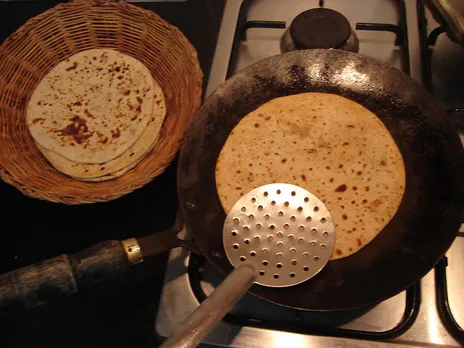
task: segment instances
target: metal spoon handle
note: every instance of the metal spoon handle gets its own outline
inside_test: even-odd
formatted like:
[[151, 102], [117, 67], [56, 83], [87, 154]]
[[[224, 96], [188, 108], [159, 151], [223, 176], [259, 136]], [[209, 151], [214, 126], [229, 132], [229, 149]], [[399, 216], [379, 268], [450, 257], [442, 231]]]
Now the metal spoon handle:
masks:
[[255, 281], [257, 276], [257, 272], [251, 265], [244, 265], [236, 268], [216, 289], [177, 329], [170, 338], [165, 341], [160, 348], [183, 348], [196, 347], [211, 331], [216, 325], [230, 310], [239, 299], [245, 294]]

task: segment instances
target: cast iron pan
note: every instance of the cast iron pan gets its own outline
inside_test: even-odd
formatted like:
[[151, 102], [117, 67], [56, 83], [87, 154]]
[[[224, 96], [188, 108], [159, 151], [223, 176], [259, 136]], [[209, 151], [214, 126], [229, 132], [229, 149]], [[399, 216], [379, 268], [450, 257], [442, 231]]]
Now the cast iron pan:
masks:
[[423, 277], [443, 255], [452, 243], [462, 221], [464, 208], [463, 200], [464, 188], [461, 178], [464, 171], [464, 151], [454, 128], [440, 105], [424, 88], [396, 69], [387, 64], [362, 55], [336, 50], [307, 50], [287, 53], [265, 59], [240, 72], [228, 80], [208, 98], [189, 128], [181, 152], [178, 171], [178, 188], [182, 212], [195, 243], [210, 262], [225, 275], [233, 270], [223, 250], [221, 232], [226, 215], [218, 198], [215, 181], [215, 165], [221, 149], [233, 127], [247, 114], [273, 98], [305, 92], [323, 92], [341, 95], [366, 107], [380, 118], [393, 136], [402, 154], [406, 168], [406, 190], [397, 214], [376, 238], [358, 252], [348, 257], [330, 262], [317, 276], [302, 284], [286, 288], [267, 288], [256, 284], [250, 292], [263, 299], [280, 305], [307, 310], [344, 310], [371, 304], [395, 295]]
[[307, 310], [345, 310], [371, 304], [395, 295], [424, 276], [444, 254], [454, 239], [462, 220], [464, 208], [464, 188], [461, 178], [464, 171], [464, 151], [456, 132], [440, 105], [419, 85], [393, 67], [368, 57], [339, 50], [307, 50], [278, 55], [259, 62], [229, 79], [210, 96], [189, 128], [181, 152], [178, 170], [178, 190], [182, 214], [195, 242], [179, 239], [180, 223], [171, 229], [136, 239], [102, 242], [78, 253], [59, 256], [0, 276], [0, 312], [28, 309], [83, 288], [96, 286], [107, 278], [123, 274], [132, 265], [142, 261], [144, 257], [178, 246], [186, 247], [198, 253], [197, 246], [208, 260], [225, 275], [233, 271], [222, 247], [222, 228], [226, 215], [222, 208], [216, 191], [215, 170], [217, 158], [231, 130], [247, 114], [272, 98], [304, 92], [323, 92], [341, 95], [361, 104], [376, 114], [386, 125], [401, 151], [406, 167], [406, 190], [397, 214], [375, 239], [355, 254], [339, 260], [329, 262], [319, 274], [301, 285], [285, 288], [268, 288], [255, 285], [250, 292], [275, 304]]

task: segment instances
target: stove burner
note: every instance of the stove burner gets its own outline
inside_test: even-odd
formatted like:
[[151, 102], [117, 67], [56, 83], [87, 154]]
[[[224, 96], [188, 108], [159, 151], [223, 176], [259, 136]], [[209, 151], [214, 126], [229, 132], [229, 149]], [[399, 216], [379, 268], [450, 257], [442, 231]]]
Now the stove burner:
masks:
[[341, 13], [330, 9], [322, 8], [316, 8], [302, 12], [293, 20], [289, 29], [284, 35], [281, 46], [282, 52], [292, 51], [298, 49], [313, 49], [320, 48], [325, 49], [336, 48], [350, 51], [357, 52], [359, 48], [357, 37], [351, 29], [349, 22]]
[[327, 48], [339, 48], [347, 41], [351, 34], [351, 30], [349, 22], [343, 15], [336, 11], [324, 8], [318, 8], [304, 11], [296, 17], [291, 24], [290, 31], [291, 36], [297, 48], [302, 49]]

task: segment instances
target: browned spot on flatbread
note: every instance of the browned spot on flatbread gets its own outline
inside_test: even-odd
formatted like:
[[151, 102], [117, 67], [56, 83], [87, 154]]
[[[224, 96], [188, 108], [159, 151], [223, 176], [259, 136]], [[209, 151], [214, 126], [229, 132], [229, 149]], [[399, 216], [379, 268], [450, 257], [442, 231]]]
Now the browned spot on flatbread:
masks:
[[67, 71], [69, 71], [77, 69], [78, 63], [76, 62], [74, 62], [72, 66], [65, 69]]
[[78, 115], [70, 119], [72, 123], [63, 129], [58, 131], [61, 135], [68, 136], [72, 136], [77, 143], [81, 144], [93, 135], [94, 132], [89, 131], [85, 120], [80, 118]]
[[101, 133], [102, 132], [97, 131], [98, 141], [98, 142], [102, 144], [106, 144], [108, 141], [108, 137]]
[[339, 186], [335, 189], [335, 192], [344, 192], [348, 189], [347, 188], [346, 184], [343, 184]]
[[115, 138], [119, 138], [120, 136], [120, 131], [118, 127], [116, 130], [111, 130], [112, 137]]
[[93, 119], [95, 119], [95, 116], [86, 109], [85, 108], [84, 113], [85, 115]]
[[382, 200], [378, 199], [375, 199], [374, 201], [369, 204], [368, 208], [372, 211], [377, 211], [378, 209], [382, 204]]

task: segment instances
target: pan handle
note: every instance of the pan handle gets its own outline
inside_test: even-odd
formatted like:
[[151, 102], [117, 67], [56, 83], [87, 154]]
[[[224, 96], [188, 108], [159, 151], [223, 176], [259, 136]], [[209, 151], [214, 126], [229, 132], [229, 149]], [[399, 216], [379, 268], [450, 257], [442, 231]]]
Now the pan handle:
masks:
[[143, 261], [144, 257], [180, 246], [185, 247], [196, 253], [200, 252], [192, 241], [187, 238], [187, 229], [184, 225], [180, 215], [177, 216], [175, 227], [164, 231], [160, 231], [138, 239], [132, 238], [122, 241], [111, 240], [100, 243], [73, 254], [65, 254], [0, 275], [0, 314], [2, 315], [30, 309], [67, 295], [75, 293], [82, 289], [91, 288], [110, 279], [115, 278], [125, 273], [129, 267]]
[[137, 243], [134, 238], [122, 242], [113, 240], [105, 241], [73, 254], [65, 254], [0, 275], [0, 313], [4, 314], [29, 309], [66, 295], [74, 293], [83, 288], [89, 288], [125, 272], [132, 264], [141, 262], [140, 252], [132, 251], [132, 245]]
[[185, 348], [196, 347], [211, 331], [216, 325], [230, 310], [237, 301], [246, 293], [256, 280], [257, 272], [251, 265], [244, 265], [236, 268], [216, 289], [194, 312], [190, 314], [187, 318], [173, 334], [159, 348]]

